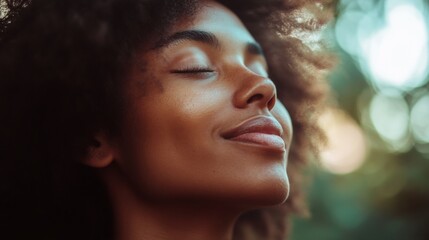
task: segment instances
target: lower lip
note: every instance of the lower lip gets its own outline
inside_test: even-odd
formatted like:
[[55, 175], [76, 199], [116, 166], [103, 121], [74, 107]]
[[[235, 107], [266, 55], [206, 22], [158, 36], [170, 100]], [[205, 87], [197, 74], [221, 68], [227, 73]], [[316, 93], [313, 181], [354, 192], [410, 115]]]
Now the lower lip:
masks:
[[245, 133], [230, 139], [229, 140], [247, 143], [257, 144], [260, 145], [277, 150], [284, 151], [285, 151], [285, 143], [283, 139], [279, 136], [271, 134], [259, 133]]

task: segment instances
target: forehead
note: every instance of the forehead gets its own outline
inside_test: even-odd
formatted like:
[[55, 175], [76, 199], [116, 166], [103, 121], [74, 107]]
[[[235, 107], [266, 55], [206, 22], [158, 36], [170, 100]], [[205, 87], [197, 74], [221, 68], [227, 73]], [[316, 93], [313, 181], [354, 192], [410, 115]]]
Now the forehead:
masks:
[[230, 10], [221, 4], [214, 1], [205, 1], [201, 3], [201, 7], [197, 13], [191, 21], [187, 21], [177, 25], [173, 27], [172, 32], [187, 30], [203, 30], [209, 32], [215, 33], [219, 37], [229, 37], [240, 42], [254, 42], [254, 39], [238, 17]]

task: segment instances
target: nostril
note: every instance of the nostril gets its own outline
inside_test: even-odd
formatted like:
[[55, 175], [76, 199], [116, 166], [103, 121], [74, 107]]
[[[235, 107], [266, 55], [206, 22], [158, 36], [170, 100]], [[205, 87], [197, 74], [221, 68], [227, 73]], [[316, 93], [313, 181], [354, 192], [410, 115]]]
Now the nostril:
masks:
[[267, 105], [269, 110], [272, 110], [273, 109], [276, 102], [276, 97], [274, 97], [276, 96], [272, 97], [269, 101]]
[[263, 97], [263, 95], [261, 94], [256, 94], [254, 95], [250, 98], [247, 100], [247, 104], [250, 104], [254, 102], [262, 99]]

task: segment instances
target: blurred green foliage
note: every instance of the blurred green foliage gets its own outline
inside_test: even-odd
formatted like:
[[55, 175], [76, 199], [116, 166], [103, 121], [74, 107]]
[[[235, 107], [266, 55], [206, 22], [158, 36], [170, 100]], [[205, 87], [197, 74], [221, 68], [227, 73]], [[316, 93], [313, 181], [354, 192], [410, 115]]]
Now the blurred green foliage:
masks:
[[[296, 240], [363, 240], [381, 239], [398, 240], [429, 240], [429, 158], [413, 148], [409, 151], [404, 153], [391, 153], [369, 146], [369, 151], [365, 162], [361, 168], [354, 172], [346, 175], [334, 175], [324, 170], [319, 166], [313, 166], [310, 171], [311, 183], [308, 192], [308, 202], [312, 216], [308, 218], [295, 218], [291, 239]], [[340, 108], [344, 110], [359, 123], [360, 117], [358, 106], [358, 99], [362, 92], [369, 89], [367, 82], [350, 57], [346, 53], [339, 51], [341, 62], [331, 77], [331, 83], [333, 91], [333, 97]], [[429, 89], [427, 84], [423, 88]]]

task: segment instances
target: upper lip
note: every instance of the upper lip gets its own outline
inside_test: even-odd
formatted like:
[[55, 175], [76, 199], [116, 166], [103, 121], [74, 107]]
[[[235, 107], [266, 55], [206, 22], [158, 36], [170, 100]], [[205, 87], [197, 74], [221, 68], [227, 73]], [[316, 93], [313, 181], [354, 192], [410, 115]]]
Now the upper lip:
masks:
[[222, 137], [226, 139], [231, 139], [240, 135], [248, 133], [259, 133], [276, 135], [281, 137], [283, 133], [283, 130], [279, 122], [271, 117], [263, 116], [257, 116], [259, 117], [254, 117], [246, 120], [237, 126], [229, 130], [222, 134]]

